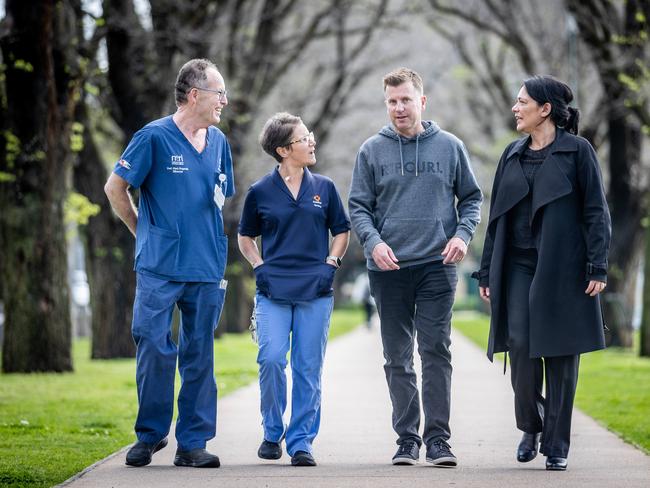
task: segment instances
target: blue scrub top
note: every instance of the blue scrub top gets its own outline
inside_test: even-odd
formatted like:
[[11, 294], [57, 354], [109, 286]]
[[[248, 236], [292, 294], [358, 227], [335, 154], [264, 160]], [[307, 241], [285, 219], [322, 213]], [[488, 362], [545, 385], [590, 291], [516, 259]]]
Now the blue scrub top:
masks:
[[226, 197], [234, 195], [234, 183], [230, 147], [223, 133], [215, 127], [209, 127], [206, 136], [206, 147], [199, 154], [176, 125], [171, 115], [148, 124], [136, 133], [115, 166], [114, 172], [135, 188], [140, 188], [136, 237], [135, 271], [171, 281], [190, 282], [218, 282], [223, 278], [227, 256], [227, 238], [224, 234], [222, 214], [214, 199], [215, 186], [219, 186]]
[[294, 198], [276, 168], [251, 186], [246, 197], [239, 226], [239, 234], [253, 238], [261, 235], [263, 264], [255, 269], [258, 292], [272, 299], [287, 302], [310, 300], [320, 296], [332, 295], [332, 284], [336, 268], [325, 261], [329, 251], [329, 231], [333, 236], [350, 230], [350, 221], [346, 214], [340, 197], [332, 180], [322, 175], [313, 174], [305, 168], [298, 197]]

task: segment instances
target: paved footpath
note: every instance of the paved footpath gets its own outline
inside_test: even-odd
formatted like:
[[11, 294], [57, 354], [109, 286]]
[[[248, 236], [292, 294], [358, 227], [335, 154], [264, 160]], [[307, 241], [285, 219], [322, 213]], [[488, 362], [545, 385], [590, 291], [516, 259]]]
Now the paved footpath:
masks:
[[264, 461], [257, 458], [256, 452], [262, 437], [259, 409], [259, 395], [256, 383], [244, 388], [219, 401], [217, 438], [209, 443], [208, 449], [220, 456], [222, 467], [218, 469], [177, 468], [172, 463], [176, 446], [171, 433], [169, 446], [155, 455], [151, 466], [133, 469], [124, 465], [125, 449], [83, 472], [63, 485], [76, 488], [131, 487], [181, 488], [186, 487], [310, 487], [422, 487], [429, 486], [530, 488], [541, 487], [650, 487], [650, 457], [626, 444], [579, 411], [574, 412], [572, 445], [567, 472], [546, 472], [542, 455], [526, 465], [515, 461], [515, 452], [520, 436], [514, 425], [513, 402], [508, 377], [502, 374], [502, 364], [490, 364], [484, 353], [459, 334], [453, 335], [452, 447], [459, 460], [459, 467], [455, 469], [435, 468], [424, 462], [425, 452], [421, 451], [421, 463], [416, 466], [392, 466], [390, 460], [396, 449], [395, 436], [391, 429], [389, 397], [382, 367], [383, 363], [379, 333], [376, 327], [371, 331], [361, 328], [329, 344], [325, 362], [321, 430], [314, 446], [314, 453], [319, 466], [312, 468], [291, 467], [286, 452], [279, 461]]

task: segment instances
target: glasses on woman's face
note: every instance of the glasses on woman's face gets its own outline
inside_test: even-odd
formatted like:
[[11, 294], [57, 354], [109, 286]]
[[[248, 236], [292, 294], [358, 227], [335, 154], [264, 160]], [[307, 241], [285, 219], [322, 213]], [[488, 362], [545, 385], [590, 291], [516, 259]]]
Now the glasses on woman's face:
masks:
[[296, 143], [310, 143], [315, 142], [315, 137], [313, 133], [314, 132], [309, 132], [309, 134], [293, 141], [290, 141], [288, 145], [292, 145]]

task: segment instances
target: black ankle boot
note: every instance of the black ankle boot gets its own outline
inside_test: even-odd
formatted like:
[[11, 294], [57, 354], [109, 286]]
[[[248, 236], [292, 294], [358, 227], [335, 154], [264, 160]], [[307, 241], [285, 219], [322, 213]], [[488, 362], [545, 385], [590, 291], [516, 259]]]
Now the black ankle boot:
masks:
[[541, 433], [524, 433], [518, 447], [517, 452], [517, 461], [523, 463], [532, 461], [536, 457], [538, 453], [538, 449]]

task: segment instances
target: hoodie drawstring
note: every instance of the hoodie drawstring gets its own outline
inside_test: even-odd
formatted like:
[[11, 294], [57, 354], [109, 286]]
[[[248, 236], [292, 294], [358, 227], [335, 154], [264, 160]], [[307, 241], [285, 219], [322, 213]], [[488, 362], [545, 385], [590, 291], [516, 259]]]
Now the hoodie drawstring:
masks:
[[404, 176], [404, 163], [403, 158], [402, 147], [401, 136], [398, 135], [397, 138], [398, 138], [400, 155], [401, 169], [401, 175]]
[[[415, 152], [415, 177], [419, 176], [419, 141], [420, 137], [427, 138], [432, 135], [437, 133], [441, 129], [432, 121], [423, 121], [422, 124], [425, 131], [416, 134], [415, 141], [416, 145]], [[399, 145], [400, 159], [401, 176], [405, 176], [405, 163], [404, 161], [402, 136], [394, 130], [394, 126], [386, 126], [379, 131], [379, 134], [392, 139], [397, 139]], [[407, 142], [412, 141], [412, 138], [405, 139]]]
[[[415, 174], [416, 178], [419, 174], [418, 172], [419, 158], [419, 133], [416, 137], [416, 144], [415, 167]], [[404, 176], [404, 164], [402, 147], [401, 136], [398, 136], [399, 147], [400, 155], [401, 171], [401, 175]]]
[[418, 175], [418, 167], [419, 163], [418, 159], [419, 149], [419, 138], [420, 134], [417, 134], [416, 139], [416, 146], [415, 165], [415, 172], [416, 178]]

